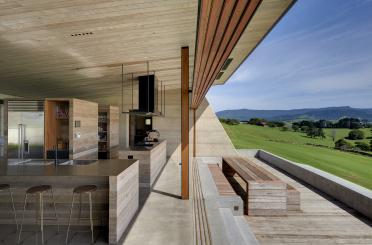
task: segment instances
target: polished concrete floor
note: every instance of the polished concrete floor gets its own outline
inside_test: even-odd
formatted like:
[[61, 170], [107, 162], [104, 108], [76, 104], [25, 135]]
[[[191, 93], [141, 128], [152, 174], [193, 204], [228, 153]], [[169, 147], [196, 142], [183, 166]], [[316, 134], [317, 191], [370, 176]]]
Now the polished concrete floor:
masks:
[[[180, 199], [181, 182], [180, 179], [181, 166], [175, 161], [169, 160], [158, 180], [150, 193], [144, 205], [124, 241], [124, 244], [133, 245], [142, 245], [146, 244], [157, 245], [171, 244], [180, 245], [188, 245], [193, 244], [192, 219], [191, 201], [184, 201]], [[142, 200], [144, 193], [141, 193]]]
[[[180, 199], [180, 175], [181, 167], [176, 161], [168, 160], [167, 164], [164, 169], [152, 190], [142, 188], [140, 191], [140, 209], [138, 213], [120, 244], [139, 245], [152, 244], [150, 245], [165, 244], [170, 245], [174, 244], [181, 245], [188, 245], [193, 243], [191, 201], [184, 201]], [[54, 226], [45, 226], [44, 231], [45, 244], [65, 244], [66, 227], [61, 227], [59, 234]], [[16, 244], [18, 234], [14, 225], [0, 225], [0, 244]], [[40, 237], [40, 233], [34, 232], [39, 228], [36, 226], [26, 226], [22, 235], [21, 244], [41, 244]], [[83, 229], [78, 227], [79, 231], [75, 233], [72, 229], [70, 244], [78, 245], [90, 244], [90, 235], [89, 228], [86, 228], [86, 232], [78, 232]], [[103, 231], [99, 226], [95, 232], [96, 244], [107, 244], [107, 231]]]

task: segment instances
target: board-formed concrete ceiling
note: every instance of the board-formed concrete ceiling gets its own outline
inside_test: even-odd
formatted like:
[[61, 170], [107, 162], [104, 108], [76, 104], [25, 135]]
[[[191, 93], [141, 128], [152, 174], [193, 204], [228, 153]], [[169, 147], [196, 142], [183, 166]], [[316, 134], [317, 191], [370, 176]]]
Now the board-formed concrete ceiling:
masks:
[[[140, 73], [146, 73], [146, 60], [150, 65], [150, 70], [155, 70], [157, 77], [166, 84], [180, 86], [180, 52], [182, 46], [190, 46], [190, 81], [192, 77], [198, 8], [198, 0], [116, 0], [58, 0], [54, 1], [44, 0], [1, 0], [0, 5], [0, 93], [25, 97], [43, 97], [64, 96], [81, 98], [120, 95], [121, 91], [121, 65], [124, 64], [124, 74], [135, 72]], [[126, 75], [125, 80], [130, 79], [131, 75]]]

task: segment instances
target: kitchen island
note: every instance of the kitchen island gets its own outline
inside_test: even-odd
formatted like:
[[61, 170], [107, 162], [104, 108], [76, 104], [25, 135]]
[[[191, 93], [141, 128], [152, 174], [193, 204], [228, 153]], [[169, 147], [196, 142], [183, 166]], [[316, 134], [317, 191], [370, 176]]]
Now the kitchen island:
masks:
[[141, 145], [143, 146], [136, 145], [120, 149], [119, 150], [119, 159], [126, 159], [131, 158], [139, 160], [139, 177], [140, 187], [152, 187], [160, 173], [166, 163], [166, 140], [160, 140], [157, 142], [151, 142], [152, 145], [148, 146]]
[[[138, 166], [139, 162], [136, 160], [124, 160], [112, 159], [110, 160], [101, 160], [89, 162], [79, 162], [56, 166], [48, 161], [31, 164], [8, 165], [7, 161], [0, 162], [0, 183], [5, 184], [10, 184], [12, 189], [18, 218], [20, 220], [22, 212], [25, 191], [30, 187], [36, 185], [52, 185], [57, 205], [58, 220], [60, 225], [67, 225], [68, 219], [69, 209], [71, 205], [72, 189], [81, 185], [96, 185], [99, 189], [92, 194], [94, 226], [108, 226], [108, 242], [111, 244], [117, 244], [137, 211], [139, 202], [139, 181]], [[0, 224], [14, 224], [14, 221], [10, 215], [10, 200], [3, 195], [0, 201]], [[35, 215], [35, 209], [37, 210], [38, 198], [30, 198], [28, 206], [25, 215], [24, 224], [36, 224]], [[44, 209], [45, 225], [57, 225], [56, 221], [52, 219], [54, 217], [53, 208], [49, 207], [49, 196], [45, 194], [44, 201], [45, 205]], [[89, 205], [88, 198], [83, 195], [82, 204], [82, 212], [81, 217], [89, 217]], [[79, 205], [74, 205], [73, 216], [73, 223], [75, 226], [79, 210]], [[84, 219], [80, 221], [79, 225], [89, 225], [89, 220]], [[80, 202], [77, 197], [77, 204]]]

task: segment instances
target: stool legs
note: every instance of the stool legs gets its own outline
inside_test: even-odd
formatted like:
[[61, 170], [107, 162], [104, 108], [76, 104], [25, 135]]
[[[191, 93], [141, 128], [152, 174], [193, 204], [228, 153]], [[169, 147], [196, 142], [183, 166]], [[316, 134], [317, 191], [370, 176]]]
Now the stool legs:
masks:
[[12, 207], [14, 215], [14, 218], [17, 230], [18, 230], [18, 226], [17, 217], [16, 211], [14, 203], [13, 195], [11, 190], [9, 187], [8, 191], [9, 189], [9, 193], [11, 200]]
[[55, 199], [53, 189], [51, 189], [51, 195], [53, 203], [54, 208], [55, 218], [57, 221], [57, 232], [58, 234], [60, 230], [59, 229], [59, 225], [57, 212]]
[[92, 213], [92, 201], [91, 194], [89, 191], [88, 195], [89, 193], [89, 197], [90, 213], [90, 217], [91, 233], [91, 241], [93, 245], [94, 242], [93, 224]]
[[[93, 245], [94, 241], [94, 231], [93, 226], [92, 207], [92, 196], [90, 192], [88, 193], [87, 193], [89, 197], [89, 212], [90, 216], [89, 217], [90, 221], [91, 237], [91, 242]], [[65, 243], [68, 244], [68, 240], [71, 223], [73, 209], [74, 205], [74, 201], [75, 193], [73, 193], [72, 196], [70, 211], [68, 225], [67, 230]], [[80, 220], [81, 210], [82, 202], [82, 198], [81, 200], [82, 195], [80, 193], [80, 198], [79, 213], [78, 220]]]
[[[40, 219], [40, 223], [41, 241], [43, 245], [44, 243], [44, 205], [43, 196], [44, 192], [31, 193], [27, 193], [26, 191], [24, 202], [24, 209], [23, 207], [22, 217], [20, 225], [20, 229], [18, 237], [18, 244], [20, 243], [22, 231], [23, 229], [23, 223], [26, 209], [27, 203], [27, 199], [29, 194], [38, 194], [39, 196], [39, 209]], [[57, 223], [58, 231], [59, 233], [59, 225], [57, 213], [55, 200], [54, 198], [53, 189], [50, 189], [51, 193], [52, 200], [54, 207], [55, 216]], [[35, 218], [38, 219], [38, 217]]]
[[18, 239], [18, 244], [20, 243], [21, 235], [23, 226], [24, 214], [26, 209], [27, 201], [28, 194], [26, 192], [24, 202], [24, 206], [22, 214], [22, 217], [20, 225], [20, 229]]
[[74, 193], [72, 196], [71, 206], [70, 211], [68, 224], [66, 236], [66, 244], [68, 244], [68, 239], [70, 227], [72, 214], [74, 202]]
[[44, 244], [44, 237], [43, 222], [44, 221], [43, 216], [43, 200], [42, 193], [39, 193], [39, 198], [40, 206], [39, 204], [40, 210], [40, 222], [41, 238], [42, 244]]

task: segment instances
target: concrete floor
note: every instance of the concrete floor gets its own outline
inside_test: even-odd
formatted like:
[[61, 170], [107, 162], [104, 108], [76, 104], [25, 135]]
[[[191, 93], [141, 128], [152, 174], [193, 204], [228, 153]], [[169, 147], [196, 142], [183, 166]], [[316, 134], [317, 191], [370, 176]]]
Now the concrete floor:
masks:
[[[193, 243], [192, 218], [192, 206], [191, 201], [184, 201], [180, 199], [181, 182], [180, 179], [181, 166], [176, 162], [169, 160], [161, 175], [149, 195], [144, 205], [124, 241], [125, 245], [142, 245], [146, 244], [157, 245], [172, 244], [183, 245], [181, 244], [189, 245]], [[144, 194], [142, 189], [141, 194], [142, 199]]]
[[[184, 201], [180, 199], [180, 176], [181, 166], [176, 162], [169, 159], [164, 169], [152, 190], [142, 188], [140, 191], [140, 201], [141, 207], [126, 235], [119, 244], [139, 245], [152, 244], [150, 245], [165, 244], [170, 245], [174, 244], [181, 245], [188, 245], [193, 243], [192, 218], [192, 210], [191, 201]], [[55, 226], [44, 226], [44, 234], [45, 244], [52, 244], [54, 245], [65, 244], [66, 226], [60, 228], [59, 235]], [[18, 235], [16, 231], [15, 225], [0, 225], [0, 244], [16, 244]], [[22, 244], [41, 244], [40, 237], [40, 233], [34, 232], [39, 228], [36, 226], [25, 226], [22, 235]], [[89, 228], [87, 227], [87, 232], [79, 232], [74, 234], [74, 229], [70, 235], [71, 240], [69, 244], [76, 245], [90, 244], [90, 237]], [[95, 233], [96, 245], [107, 244], [107, 231], [103, 231], [100, 227], [96, 227]], [[82, 227], [77, 230], [86, 230]]]

